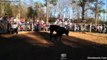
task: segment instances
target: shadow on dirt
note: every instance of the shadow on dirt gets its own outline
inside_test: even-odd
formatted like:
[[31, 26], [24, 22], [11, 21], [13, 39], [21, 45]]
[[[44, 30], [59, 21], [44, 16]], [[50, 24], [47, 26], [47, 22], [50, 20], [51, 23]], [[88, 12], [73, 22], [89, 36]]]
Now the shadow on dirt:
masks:
[[[34, 44], [30, 42], [30, 41], [33, 39], [29, 37], [24, 35], [15, 35], [7, 38], [2, 36], [0, 36], [0, 60], [59, 60], [63, 59], [70, 60], [87, 60], [87, 57], [94, 57], [98, 56], [99, 57], [103, 57], [101, 56], [105, 57], [107, 56], [107, 52], [106, 52], [107, 50], [106, 45], [102, 45], [92, 42], [80, 39], [74, 37], [70, 37], [69, 35], [69, 37], [63, 36], [62, 40], [58, 42], [56, 39], [54, 39], [51, 41], [50, 41], [49, 34], [50, 33], [44, 32], [37, 32], [33, 33], [29, 33], [27, 34], [36, 36], [38, 35], [42, 37], [40, 38], [43, 38], [48, 42], [50, 43], [51, 42], [55, 45], [52, 45], [47, 43], [45, 47], [44, 44], [40, 43], [39, 45], [37, 41], [39, 40], [32, 41], [33, 43], [34, 41]], [[65, 54], [65, 56], [62, 56], [62, 54]]]

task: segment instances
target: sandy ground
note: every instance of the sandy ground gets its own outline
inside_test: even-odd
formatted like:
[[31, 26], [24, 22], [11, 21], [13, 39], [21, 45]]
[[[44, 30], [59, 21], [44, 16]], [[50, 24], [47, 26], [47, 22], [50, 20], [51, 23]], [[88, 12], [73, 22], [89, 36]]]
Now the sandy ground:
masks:
[[[93, 42], [100, 44], [107, 44], [107, 34], [96, 33], [86, 32], [85, 33], [79, 32], [70, 32], [69, 35], [70, 37], [74, 37], [88, 41]], [[55, 31], [54, 34], [56, 34]], [[49, 33], [49, 32], [48, 31], [48, 33]], [[66, 38], [67, 38], [67, 37], [66, 36]], [[68, 39], [69, 39], [69, 38], [68, 37]]]
[[82, 39], [86, 39], [84, 40], [95, 42], [101, 44], [107, 44], [107, 34], [95, 33], [86, 32], [85, 34], [80, 32], [70, 32], [69, 35], [75, 37]]
[[94, 57], [95, 56], [102, 57], [106, 57], [107, 55], [107, 38], [106, 40], [107, 34], [92, 33], [88, 33], [84, 34], [79, 32], [71, 32], [70, 31], [69, 36], [63, 36], [61, 41], [60, 42], [56, 41], [58, 39], [52, 39], [54, 40], [50, 41], [49, 34], [49, 32], [34, 32], [28, 31], [30, 32], [19, 32], [19, 34], [4, 34], [0, 35], [0, 60], [61, 60], [60, 57], [61, 59], [61, 54], [67, 54], [67, 60], [87, 60], [87, 57], [90, 56]]
[[[70, 37], [73, 37], [81, 39], [88, 41], [93, 42], [100, 44], [107, 44], [107, 34], [95, 33], [88, 32], [84, 33], [78, 32], [70, 32], [69, 35]], [[29, 37], [34, 39], [35, 40], [39, 40], [39, 42], [40, 42], [48, 43], [44, 40], [46, 39], [42, 39], [44, 38], [40, 36], [42, 35], [32, 35], [33, 32], [26, 32], [22, 31], [24, 32], [19, 32], [19, 35], [25, 35]], [[2, 35], [6, 37], [11, 37], [15, 35], [16, 34], [5, 34], [7, 35]], [[45, 32], [48, 33], [49, 33], [49, 31]], [[67, 36], [66, 39], [69, 39]], [[54, 34], [56, 34], [55, 31]], [[47, 36], [48, 38], [50, 37], [48, 36]], [[41, 30], [41, 32], [42, 32], [42, 31]], [[73, 38], [71, 38], [71, 39], [72, 39]], [[42, 40], [43, 41], [41, 41], [41, 40]]]

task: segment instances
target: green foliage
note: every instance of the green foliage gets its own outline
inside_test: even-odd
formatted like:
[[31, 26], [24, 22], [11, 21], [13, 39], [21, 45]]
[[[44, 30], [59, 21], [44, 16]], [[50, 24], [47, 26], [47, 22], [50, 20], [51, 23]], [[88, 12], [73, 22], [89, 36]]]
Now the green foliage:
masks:
[[[11, 11], [10, 7], [10, 3], [8, 2], [4, 2], [9, 0], [0, 0], [0, 15], [10, 14], [10, 15], [12, 14], [10, 13]], [[9, 13], [8, 14], [9, 9], [10, 11]]]
[[56, 5], [58, 0], [52, 0], [49, 2], [55, 6]]
[[40, 2], [36, 2], [35, 5], [35, 10], [36, 8], [35, 12], [35, 16], [39, 19], [43, 19], [44, 17], [44, 8], [43, 10], [44, 4]]
[[16, 10], [18, 10], [18, 6], [17, 8], [16, 5], [12, 4], [14, 5], [10, 4], [13, 3], [9, 1], [11, 0], [0, 0], [0, 15], [4, 16], [6, 14], [10, 16], [13, 16], [17, 14]]
[[[58, 0], [49, 0], [50, 4], [53, 4], [55, 6], [57, 4]], [[46, 2], [47, 2], [47, 0], [43, 0]], [[43, 5], [46, 6], [46, 4]]]
[[34, 9], [33, 11], [32, 7], [28, 7], [28, 12], [27, 17], [33, 18], [32, 17], [34, 16], [32, 16], [34, 13]]

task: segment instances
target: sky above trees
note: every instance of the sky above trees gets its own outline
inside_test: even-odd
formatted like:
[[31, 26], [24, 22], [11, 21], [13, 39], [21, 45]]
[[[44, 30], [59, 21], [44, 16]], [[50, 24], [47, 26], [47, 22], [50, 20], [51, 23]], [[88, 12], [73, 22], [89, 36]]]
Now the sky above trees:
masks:
[[[60, 7], [60, 5], [64, 5], [61, 7], [65, 9], [63, 9], [64, 11], [62, 12], [66, 14], [65, 17], [72, 18], [73, 18], [74, 14], [73, 16], [72, 10], [73, 11], [70, 4], [70, 0], [58, 0], [57, 5], [55, 6]], [[46, 3], [45, 0], [32, 0], [34, 2], [31, 2], [32, 1], [30, 0], [24, 0], [26, 3], [27, 4], [30, 6], [32, 6], [32, 4], [31, 3], [34, 3], [35, 5], [35, 2], [40, 2], [44, 4]], [[106, 9], [107, 11], [107, 0], [101, 0], [105, 3], [102, 7], [102, 9]], [[107, 15], [106, 16], [103, 12], [101, 15], [101, 18], [103, 18], [107, 19], [107, 18], [105, 18]], [[56, 13], [56, 17], [59, 13], [58, 11], [61, 9], [55, 8], [57, 9]], [[46, 11], [46, 7], [44, 7], [44, 11]], [[51, 11], [54, 11], [52, 9], [51, 7]], [[53, 12], [52, 14], [54, 14]], [[51, 6], [51, 5], [50, 4], [50, 6]]]
[[[50, 11], [49, 15], [52, 17], [58, 17], [60, 13], [60, 16], [61, 14], [63, 18], [67, 18], [72, 19], [79, 18], [77, 17], [78, 15], [81, 20], [83, 14], [80, 14], [84, 11], [82, 11], [82, 7], [78, 5], [80, 4], [78, 3], [77, 2], [81, 0], [75, 0], [76, 2], [77, 3], [73, 3], [70, 1], [75, 1], [73, 0], [58, 0], [56, 5], [55, 5], [51, 3], [50, 3], [49, 7], [50, 5], [49, 9]], [[37, 9], [36, 5], [37, 1], [38, 3], [42, 3], [44, 5], [39, 8], [43, 8], [43, 12], [44, 11], [43, 13], [46, 15], [46, 0], [5, 0], [1, 1], [3, 0], [0, 0], [0, 1], [4, 2], [3, 1], [19, 1], [19, 2], [11, 2], [11, 4], [15, 5], [13, 6], [18, 5], [16, 7], [20, 6], [19, 5], [19, 3], [21, 1], [22, 10], [25, 11], [25, 9], [27, 13], [27, 8], [30, 7], [32, 7], [34, 11], [35, 10]], [[95, 16], [94, 17], [95, 13], [95, 1], [93, 4], [91, 1], [92, 6], [91, 4], [92, 7], [94, 4], [94, 7], [93, 12], [90, 8], [91, 7], [87, 5], [91, 3], [89, 2], [86, 3], [87, 6], [85, 6], [85, 9], [89, 8], [87, 11], [86, 10], [84, 14], [86, 15], [84, 15], [87, 19], [87, 17], [90, 18], [94, 18]], [[97, 0], [99, 1], [103, 1], [104, 3], [104, 5], [100, 5], [101, 10], [102, 9], [105, 9], [106, 11], [107, 12], [107, 0]], [[102, 11], [100, 14], [100, 19], [105, 20], [107, 19], [107, 13], [104, 13]], [[3, 9], [1, 9], [1, 13], [4, 8], [2, 6]], [[52, 0], [54, 1], [56, 0]]]

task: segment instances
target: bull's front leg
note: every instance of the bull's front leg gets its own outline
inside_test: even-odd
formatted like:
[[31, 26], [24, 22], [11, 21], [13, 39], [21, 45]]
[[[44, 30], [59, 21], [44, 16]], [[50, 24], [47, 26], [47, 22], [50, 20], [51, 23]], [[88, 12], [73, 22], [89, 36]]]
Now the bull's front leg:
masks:
[[61, 42], [62, 38], [62, 34], [60, 34], [59, 39]]
[[62, 35], [61, 33], [57, 33], [56, 37], [58, 41], [61, 41]]
[[52, 37], [53, 31], [50, 31], [50, 40], [52, 40]]

